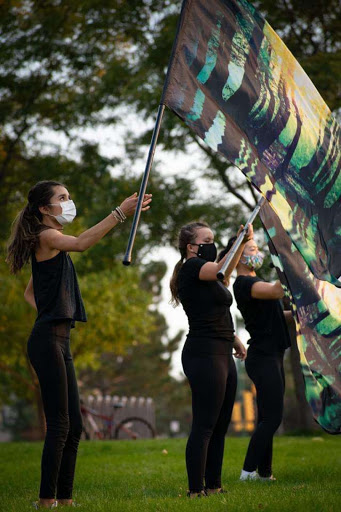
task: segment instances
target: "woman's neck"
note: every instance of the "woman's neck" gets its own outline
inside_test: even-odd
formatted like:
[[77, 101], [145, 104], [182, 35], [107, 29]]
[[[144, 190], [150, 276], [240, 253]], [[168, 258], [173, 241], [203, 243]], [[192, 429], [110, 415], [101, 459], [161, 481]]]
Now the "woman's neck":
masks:
[[237, 267], [237, 276], [247, 276], [256, 277], [256, 272], [253, 270], [247, 267], [243, 268]]
[[44, 215], [43, 214], [42, 224], [51, 228], [62, 231], [63, 229], [63, 227], [57, 220], [50, 216]]

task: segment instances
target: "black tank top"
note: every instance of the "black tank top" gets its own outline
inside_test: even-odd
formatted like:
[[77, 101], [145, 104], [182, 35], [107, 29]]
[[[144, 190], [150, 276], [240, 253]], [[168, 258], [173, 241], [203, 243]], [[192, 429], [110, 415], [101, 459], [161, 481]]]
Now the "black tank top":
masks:
[[36, 322], [45, 322], [53, 320], [66, 319], [71, 319], [73, 327], [76, 321], [86, 322], [87, 318], [78, 283], [76, 273], [71, 258], [68, 253], [61, 251], [54, 258], [38, 262], [33, 251], [31, 259], [32, 265], [32, 272], [34, 295], [38, 312]]

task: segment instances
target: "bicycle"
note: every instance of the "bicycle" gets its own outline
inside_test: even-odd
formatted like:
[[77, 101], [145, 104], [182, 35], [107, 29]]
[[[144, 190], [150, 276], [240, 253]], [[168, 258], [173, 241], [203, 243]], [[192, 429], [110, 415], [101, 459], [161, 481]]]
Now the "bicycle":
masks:
[[140, 438], [147, 439], [153, 438], [157, 435], [154, 428], [146, 419], [136, 416], [128, 417], [119, 422], [115, 422], [115, 410], [123, 407], [123, 404], [119, 403], [113, 404], [113, 411], [110, 416], [98, 413], [98, 412], [86, 406], [81, 399], [81, 411], [83, 419], [83, 432], [85, 440], [96, 439], [121, 439], [131, 439], [135, 440]]

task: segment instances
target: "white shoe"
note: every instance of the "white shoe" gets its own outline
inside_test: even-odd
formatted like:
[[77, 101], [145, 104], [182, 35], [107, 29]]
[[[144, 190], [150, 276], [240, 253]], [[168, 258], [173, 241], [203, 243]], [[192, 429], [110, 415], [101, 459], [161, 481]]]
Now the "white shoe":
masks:
[[58, 502], [57, 501], [53, 502], [50, 506], [45, 507], [40, 505], [39, 501], [36, 501], [32, 503], [33, 507], [37, 510], [42, 509], [50, 509], [57, 508], [58, 504]]
[[259, 480], [260, 478], [257, 472], [255, 471], [250, 472], [243, 470], [241, 471], [240, 480], [243, 481], [252, 481]]

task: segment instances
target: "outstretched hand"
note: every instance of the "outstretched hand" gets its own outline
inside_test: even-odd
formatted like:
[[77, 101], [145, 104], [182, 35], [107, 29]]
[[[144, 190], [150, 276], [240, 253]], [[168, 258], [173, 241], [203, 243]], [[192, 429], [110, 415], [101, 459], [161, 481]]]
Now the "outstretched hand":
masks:
[[[245, 243], [253, 239], [254, 234], [253, 232], [253, 228], [252, 224], [248, 224], [246, 234], [245, 234], [242, 242]], [[238, 231], [237, 236], [237, 238], [244, 228], [244, 225], [241, 225]]]
[[[138, 201], [138, 196], [136, 192], [135, 193], [127, 198], [121, 203], [120, 207], [126, 216], [130, 216], [134, 214]], [[142, 207], [142, 211], [146, 211], [146, 210], [150, 209], [149, 203], [150, 204], [152, 200], [152, 194], [145, 194], [143, 200]]]

